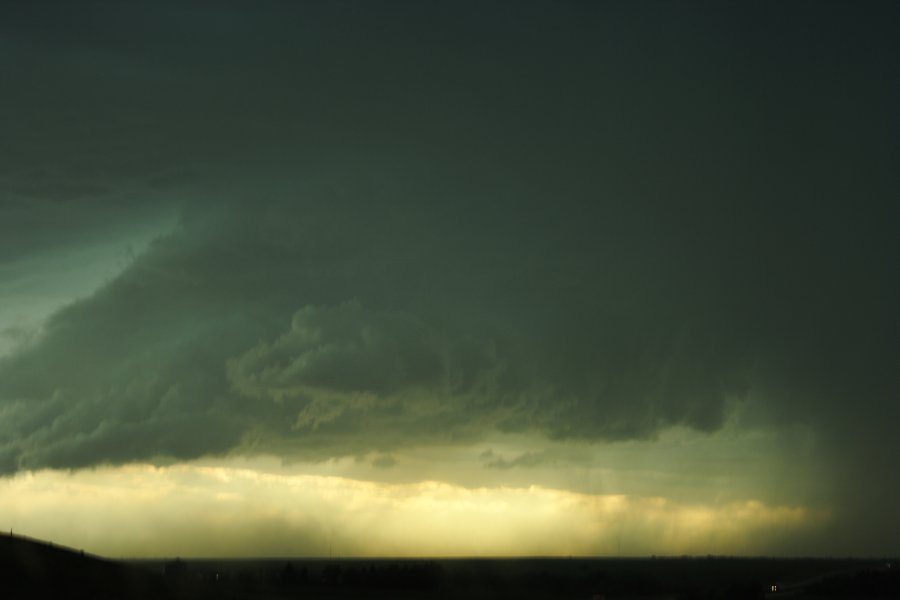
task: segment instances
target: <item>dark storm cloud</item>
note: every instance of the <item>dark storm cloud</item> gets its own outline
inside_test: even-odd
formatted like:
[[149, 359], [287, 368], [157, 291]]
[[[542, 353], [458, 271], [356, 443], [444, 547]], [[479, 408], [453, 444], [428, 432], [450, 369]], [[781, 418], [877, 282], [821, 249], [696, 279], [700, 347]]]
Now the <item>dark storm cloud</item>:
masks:
[[[26, 254], [64, 234], [95, 237], [98, 222], [123, 223], [146, 199], [122, 203], [122, 188], [158, 189], [161, 198], [184, 205], [182, 222], [95, 294], [53, 315], [39, 339], [0, 363], [2, 470], [258, 451], [321, 459], [430, 443], [481, 440], [497, 430], [588, 440], [650, 438], [673, 424], [709, 432], [722, 426], [731, 403], [752, 397], [760, 408], [753, 426], [807, 425], [815, 430], [844, 490], [855, 490], [863, 477], [884, 474], [897, 450], [891, 428], [898, 418], [897, 222], [898, 56], [890, 4], [855, 8], [839, 3], [682, 8], [664, 4], [589, 6], [533, 3], [522, 9], [441, 10], [404, 4], [327, 3], [290, 8], [234, 3], [211, 8], [179, 3], [124, 5], [97, 1], [81, 12], [61, 3], [4, 4], [2, 68], [11, 90], [2, 100], [18, 118], [5, 123], [16, 149], [4, 148], [0, 177], [7, 200], [0, 208], [3, 252]], [[541, 456], [525, 454], [493, 466], [526, 466]], [[189, 197], [203, 186], [213, 203]], [[845, 491], [852, 506], [868, 505]], [[883, 488], [898, 493], [894, 477]]]
[[[729, 381], [736, 356], [689, 362], [706, 351], [681, 325], [657, 324], [643, 310], [606, 305], [603, 292], [566, 251], [541, 238], [537, 223], [479, 225], [435, 230], [429, 211], [410, 207], [393, 219], [381, 209], [327, 202], [317, 215], [307, 200], [246, 204], [214, 214], [187, 216], [180, 230], [159, 240], [115, 280], [92, 296], [57, 313], [46, 325], [42, 340], [3, 364], [8, 450], [24, 466], [71, 466], [162, 455], [186, 457], [238, 447], [242, 435], [259, 427], [320, 453], [339, 455], [422, 442], [431, 435], [447, 439], [480, 435], [491, 428], [543, 431], [551, 435], [604, 439], [651, 435], [665, 425], [680, 423], [711, 430], [721, 422], [726, 392], [742, 383]], [[478, 219], [466, 204], [449, 209], [456, 220]], [[595, 253], [587, 239], [578, 255]]]
[[327, 389], [343, 392], [373, 392], [379, 394], [395, 393], [406, 387], [420, 385], [431, 387], [438, 382], [444, 372], [439, 349], [429, 342], [429, 332], [420, 323], [400, 315], [374, 314], [363, 309], [357, 301], [326, 308], [306, 307], [294, 314], [290, 331], [271, 344], [262, 343], [232, 362], [232, 380], [236, 386], [250, 393], [259, 392], [267, 395], [306, 386], [315, 389]]
[[[842, 401], [879, 406], [878, 387], [889, 382], [888, 357], [857, 358], [862, 341], [889, 354], [890, 329], [874, 330], [874, 320], [892, 324], [889, 308], [855, 316], [853, 328], [824, 319], [844, 307], [822, 287], [790, 286], [780, 292], [776, 308], [756, 301], [752, 312], [741, 296], [758, 293], [752, 284], [721, 288], [722, 279], [696, 272], [705, 259], [663, 237], [679, 234], [662, 229], [651, 239], [635, 231], [610, 239], [582, 229], [595, 208], [556, 200], [528, 215], [502, 205], [508, 219], [490, 218], [467, 202], [444, 207], [437, 223], [427, 205], [409, 204], [392, 213], [382, 202], [358, 202], [372, 192], [369, 184], [347, 191], [349, 202], [309, 188], [295, 199], [190, 209], [179, 229], [156, 242], [110, 285], [53, 316], [38, 343], [3, 362], [7, 469], [41, 466], [76, 466], [166, 456], [184, 458], [228, 451], [249, 443], [317, 457], [355, 454], [444, 440], [478, 439], [493, 430], [543, 433], [550, 436], [602, 440], [652, 436], [663, 427], [680, 424], [711, 432], [723, 422], [728, 401], [763, 389], [779, 419], [820, 421], [840, 418]], [[724, 269], [737, 258], [720, 243], [707, 268]], [[760, 250], [754, 261], [766, 260], [769, 273], [797, 260], [795, 250], [773, 262]], [[558, 230], [582, 238], [563, 241], [546, 226], [555, 217]], [[413, 198], [428, 197], [428, 190], [403, 187]], [[823, 346], [822, 336], [836, 336], [842, 344]], [[809, 236], [797, 231], [798, 244], [809, 244]], [[817, 295], [817, 306], [806, 306], [809, 293]], [[861, 380], [865, 372], [881, 384]]]

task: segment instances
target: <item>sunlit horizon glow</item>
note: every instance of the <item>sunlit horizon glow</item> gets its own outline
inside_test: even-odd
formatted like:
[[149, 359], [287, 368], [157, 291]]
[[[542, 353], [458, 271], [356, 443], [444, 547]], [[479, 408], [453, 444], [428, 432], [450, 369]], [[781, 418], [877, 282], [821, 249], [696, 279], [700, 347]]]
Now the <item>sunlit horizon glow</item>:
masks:
[[793, 3], [773, 13], [768, 3], [461, 3], [367, 2], [221, 3], [96, 0], [87, 11], [52, 0], [0, 3], [0, 52], [7, 152], [0, 166], [0, 528], [111, 557], [722, 555], [883, 556], [900, 554], [899, 421], [900, 257], [897, 111], [900, 3]]
[[538, 486], [469, 488], [432, 480], [415, 483], [393, 484], [321, 475], [268, 473], [240, 467], [195, 464], [160, 466], [140, 464], [72, 472], [48, 470], [21, 473], [0, 481], [0, 510], [12, 531], [111, 557], [138, 558], [171, 557], [275, 557], [280, 556], [341, 557], [579, 556], [720, 554], [757, 555], [766, 552], [775, 538], [805, 533], [828, 522], [829, 513], [802, 506], [775, 506], [752, 499], [716, 504], [683, 504], [662, 497], [586, 494]]

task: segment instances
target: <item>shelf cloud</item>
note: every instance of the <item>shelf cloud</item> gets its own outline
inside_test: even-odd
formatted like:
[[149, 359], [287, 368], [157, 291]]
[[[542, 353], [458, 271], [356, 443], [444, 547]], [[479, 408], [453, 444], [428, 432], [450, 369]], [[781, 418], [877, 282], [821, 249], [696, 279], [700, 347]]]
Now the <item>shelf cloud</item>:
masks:
[[[305, 465], [352, 458], [378, 467], [377, 477], [403, 472], [405, 456], [450, 448], [472, 449], [471, 467], [499, 477], [571, 462], [558, 446], [601, 448], [655, 442], [672, 430], [710, 439], [764, 431], [785, 443], [774, 451], [789, 461], [795, 449], [817, 465], [815, 488], [836, 516], [832, 535], [857, 542], [877, 533], [871, 514], [885, 514], [880, 531], [900, 533], [900, 521], [888, 507], [900, 490], [892, 469], [900, 409], [898, 287], [897, 121], [896, 44], [885, 5], [844, 14], [823, 6], [815, 26], [795, 7], [773, 20], [762, 9], [649, 7], [644, 8], [528, 5], [513, 17], [496, 9], [418, 7], [389, 1], [382, 11], [356, 2], [291, 7], [137, 2], [137, 14], [103, 1], [82, 14], [52, 2], [0, 8], [0, 61], [10, 121], [0, 181], [0, 473], [9, 478], [26, 471], [272, 455]], [[754, 472], [763, 497], [775, 486]], [[520, 444], [501, 453], [498, 439]]]

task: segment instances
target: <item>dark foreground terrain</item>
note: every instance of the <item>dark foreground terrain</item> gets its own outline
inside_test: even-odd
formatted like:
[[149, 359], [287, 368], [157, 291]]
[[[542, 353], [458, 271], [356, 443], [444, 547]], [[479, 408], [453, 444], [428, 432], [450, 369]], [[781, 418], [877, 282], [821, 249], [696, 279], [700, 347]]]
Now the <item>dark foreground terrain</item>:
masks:
[[62, 600], [101, 599], [125, 598], [130, 599], [161, 599], [173, 597], [164, 577], [149, 570], [133, 565], [104, 559], [72, 549], [37, 540], [7, 534], [0, 536], [0, 598], [8, 600], [54, 598]]
[[587, 559], [583, 558], [477, 559], [340, 559], [183, 560], [112, 561], [35, 540], [4, 535], [0, 539], [0, 598], [145, 599], [311, 599], [478, 599], [649, 599], [838, 598], [900, 598], [900, 578], [891, 560], [730, 558], [714, 557]]

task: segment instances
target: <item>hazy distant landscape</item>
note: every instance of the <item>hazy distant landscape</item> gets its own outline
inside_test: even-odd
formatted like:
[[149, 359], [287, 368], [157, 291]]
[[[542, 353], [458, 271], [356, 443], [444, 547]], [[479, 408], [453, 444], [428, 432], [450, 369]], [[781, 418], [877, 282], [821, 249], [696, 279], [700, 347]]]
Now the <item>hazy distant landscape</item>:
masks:
[[652, 599], [861, 598], [900, 598], [900, 579], [891, 559], [800, 559], [715, 557], [539, 558], [479, 559], [322, 558], [110, 560], [29, 538], [6, 535], [0, 541], [0, 569], [4, 598], [152, 598], [267, 599], [290, 598], [444, 598], [623, 599], [637, 598]]
[[895, 558], [900, 556], [900, 276], [900, 0], [499, 0], [0, 0], [0, 600], [52, 599], [737, 600], [748, 598], [899, 598]]

